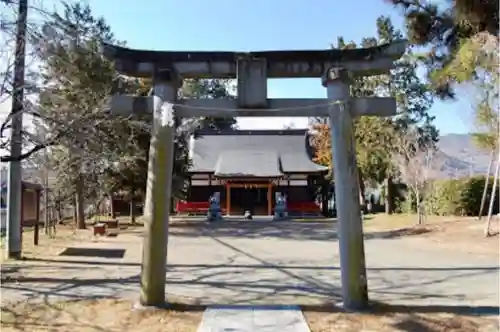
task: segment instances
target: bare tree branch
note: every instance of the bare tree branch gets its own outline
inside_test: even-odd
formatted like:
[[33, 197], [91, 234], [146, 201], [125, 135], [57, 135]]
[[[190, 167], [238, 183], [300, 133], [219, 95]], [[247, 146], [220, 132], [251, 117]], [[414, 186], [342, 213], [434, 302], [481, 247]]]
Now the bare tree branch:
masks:
[[425, 215], [425, 203], [427, 191], [429, 184], [429, 180], [434, 177], [437, 172], [438, 159], [436, 157], [436, 148], [430, 143], [423, 143], [417, 130], [411, 129], [400, 135], [396, 138], [397, 142], [395, 146], [396, 151], [393, 155], [393, 160], [398, 169], [400, 178], [409, 188], [416, 201], [419, 224], [423, 223]]

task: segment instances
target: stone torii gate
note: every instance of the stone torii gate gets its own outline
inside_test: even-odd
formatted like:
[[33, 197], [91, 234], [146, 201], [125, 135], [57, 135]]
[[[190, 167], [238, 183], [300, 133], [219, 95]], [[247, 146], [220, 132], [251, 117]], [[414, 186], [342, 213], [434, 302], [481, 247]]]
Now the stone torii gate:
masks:
[[[150, 112], [154, 114], [153, 130], [149, 155], [148, 178], [145, 208], [146, 219], [141, 278], [141, 304], [148, 306], [163, 306], [165, 302], [166, 265], [170, 203], [173, 166], [174, 117], [200, 117], [204, 116], [229, 117], [293, 117], [309, 117], [314, 116], [329, 117], [332, 139], [333, 168], [335, 172], [335, 189], [339, 228], [339, 240], [342, 294], [344, 307], [358, 310], [367, 306], [368, 298], [363, 235], [352, 118], [365, 115], [390, 116], [396, 114], [396, 104], [394, 98], [350, 98], [350, 82], [354, 77], [387, 74], [395, 61], [405, 53], [406, 43], [402, 41], [370, 48], [342, 50], [240, 52], [181, 52], [136, 50], [105, 44], [103, 48], [106, 57], [114, 61], [117, 71], [129, 76], [153, 78], [154, 92], [152, 97], [117, 96], [112, 99], [111, 106], [112, 112], [123, 113]], [[178, 89], [183, 78], [237, 78], [237, 98], [233, 100], [193, 100], [177, 100]], [[267, 78], [309, 78], [320, 78], [327, 91], [327, 99], [267, 99]]]

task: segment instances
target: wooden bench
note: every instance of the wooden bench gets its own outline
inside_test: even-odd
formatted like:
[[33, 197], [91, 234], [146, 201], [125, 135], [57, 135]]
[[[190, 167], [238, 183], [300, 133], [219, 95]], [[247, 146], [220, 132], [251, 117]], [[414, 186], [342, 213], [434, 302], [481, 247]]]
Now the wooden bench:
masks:
[[92, 226], [94, 236], [99, 235], [104, 236], [106, 233], [106, 224], [102, 223], [97, 223]]
[[118, 220], [106, 220], [102, 221], [99, 221], [99, 223], [101, 223], [105, 224], [108, 229], [118, 229]]

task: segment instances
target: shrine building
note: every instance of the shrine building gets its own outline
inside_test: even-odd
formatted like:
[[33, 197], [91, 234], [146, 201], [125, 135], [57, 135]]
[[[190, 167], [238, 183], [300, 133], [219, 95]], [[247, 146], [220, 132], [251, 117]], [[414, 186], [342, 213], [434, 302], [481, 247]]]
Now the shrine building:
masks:
[[207, 213], [209, 198], [216, 192], [220, 193], [221, 207], [224, 215], [243, 215], [247, 210], [256, 215], [272, 215], [277, 192], [287, 196], [287, 211], [293, 215], [320, 214], [321, 210], [316, 201], [316, 189], [313, 185], [314, 178], [323, 178], [328, 171], [327, 167], [316, 164], [312, 160], [313, 151], [310, 145], [310, 135], [306, 129], [285, 129], [283, 130], [238, 130], [216, 131], [200, 131], [191, 137], [189, 144], [189, 151], [192, 164], [189, 170], [190, 184], [186, 202], [177, 202], [176, 209], [178, 213]]

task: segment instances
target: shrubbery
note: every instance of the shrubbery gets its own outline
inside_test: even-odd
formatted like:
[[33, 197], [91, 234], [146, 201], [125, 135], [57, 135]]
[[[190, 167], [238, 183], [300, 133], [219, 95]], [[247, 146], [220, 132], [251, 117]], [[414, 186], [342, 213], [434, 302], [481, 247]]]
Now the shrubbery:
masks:
[[[467, 178], [435, 181], [431, 186], [427, 194], [426, 206], [428, 214], [441, 215], [464, 215], [469, 216], [478, 215], [486, 178], [482, 176]], [[483, 215], [487, 214], [490, 199], [493, 185], [493, 177], [490, 177], [485, 207], [483, 210]], [[499, 211], [499, 194], [497, 193], [494, 206], [493, 213], [498, 215]]]

